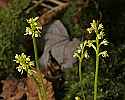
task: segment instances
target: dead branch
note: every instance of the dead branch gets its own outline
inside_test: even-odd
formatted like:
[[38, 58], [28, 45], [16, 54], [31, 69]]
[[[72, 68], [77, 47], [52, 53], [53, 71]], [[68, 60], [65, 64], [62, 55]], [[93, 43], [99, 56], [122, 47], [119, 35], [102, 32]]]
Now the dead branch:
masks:
[[[61, 0], [63, 1], [55, 0], [42, 0], [36, 1], [38, 0], [34, 0], [32, 1], [33, 5], [34, 6], [32, 6], [26, 10], [27, 15], [29, 13], [30, 13], [31, 10], [39, 6], [41, 6], [42, 11], [43, 9], [43, 13], [40, 17], [39, 20], [42, 26], [43, 25], [44, 25], [50, 22], [58, 13], [62, 11], [67, 7], [69, 3], [68, 0]], [[51, 4], [55, 4], [56, 6], [51, 5]]]
[[28, 8], [25, 12], [27, 14], [29, 14], [31, 10], [32, 10], [38, 6], [44, 1], [42, 0], [38, 0], [40, 1], [33, 1], [31, 2], [35, 4], [34, 5]]
[[[58, 13], [62, 11], [67, 7], [69, 3], [68, 2], [64, 2], [66, 3], [60, 1], [54, 0], [48, 0], [48, 2], [53, 2], [51, 3], [57, 4], [57, 6], [52, 8], [50, 9], [52, 10], [47, 11], [47, 12], [40, 16], [39, 20], [42, 26], [43, 25], [44, 25], [50, 22]], [[48, 8], [50, 8], [49, 5]]]

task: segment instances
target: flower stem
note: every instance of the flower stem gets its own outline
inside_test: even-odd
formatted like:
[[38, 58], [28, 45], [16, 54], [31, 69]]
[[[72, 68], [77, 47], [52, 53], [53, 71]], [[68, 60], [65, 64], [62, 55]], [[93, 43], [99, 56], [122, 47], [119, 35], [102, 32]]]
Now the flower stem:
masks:
[[80, 84], [82, 96], [83, 96], [83, 100], [85, 100], [85, 95], [83, 90], [82, 81], [82, 74], [81, 69], [82, 71], [81, 66], [82, 68], [82, 63], [84, 56], [83, 54], [84, 50], [86, 44], [84, 44], [82, 49], [81, 56], [79, 59], [79, 74]]
[[36, 38], [34, 37], [32, 37], [33, 41], [34, 51], [35, 57], [36, 67], [38, 71], [40, 68], [38, 59], [38, 55], [36, 42]]
[[81, 91], [83, 98], [83, 100], [85, 100], [85, 97], [82, 84], [82, 76], [81, 69], [82, 59], [80, 59], [79, 62], [79, 73], [80, 83]]
[[[46, 92], [43, 81], [43, 76], [40, 76], [41, 77], [39, 78], [37, 76], [35, 77], [36, 76], [32, 76], [32, 77], [36, 83], [38, 87], [38, 92], [39, 100], [47, 100], [47, 96]], [[38, 59], [38, 55], [36, 42], [36, 38], [34, 37], [32, 37], [33, 41], [34, 51], [35, 57], [36, 67], [39, 74], [40, 67]], [[37, 78], [39, 79], [39, 81], [38, 79], [37, 81]]]
[[[38, 89], [38, 97], [39, 97], [39, 100], [47, 100], [47, 94], [46, 94], [45, 87], [44, 87], [44, 83], [43, 83], [43, 76], [42, 78], [41, 81], [40, 80], [37, 80], [37, 76], [33, 75], [31, 76], [32, 78], [35, 81], [36, 84]], [[41, 76], [40, 77], [41, 77]], [[42, 81], [42, 82], [41, 81]], [[40, 82], [41, 82], [41, 83]]]
[[97, 48], [96, 53], [96, 69], [95, 76], [94, 89], [94, 100], [98, 99], [97, 98], [97, 87], [98, 89], [97, 85], [98, 75], [99, 63], [99, 40], [96, 36], [96, 44]]

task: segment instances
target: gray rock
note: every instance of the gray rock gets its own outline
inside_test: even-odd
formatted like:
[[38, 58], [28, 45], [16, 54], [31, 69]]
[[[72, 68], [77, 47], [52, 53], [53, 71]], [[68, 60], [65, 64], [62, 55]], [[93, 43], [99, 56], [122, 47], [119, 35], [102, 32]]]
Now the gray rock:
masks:
[[49, 24], [49, 28], [48, 26], [44, 39], [45, 37], [45, 45], [43, 54], [40, 59], [40, 64], [43, 66], [47, 66], [47, 64], [49, 56], [49, 51], [51, 51], [52, 55], [58, 62], [63, 68], [68, 68], [73, 66], [73, 65], [76, 61], [73, 57], [73, 53], [74, 49], [78, 46], [80, 42], [79, 40], [75, 38], [71, 41], [70, 41], [68, 33], [66, 29], [63, 24], [62, 24], [60, 20], [55, 20], [50, 26]]

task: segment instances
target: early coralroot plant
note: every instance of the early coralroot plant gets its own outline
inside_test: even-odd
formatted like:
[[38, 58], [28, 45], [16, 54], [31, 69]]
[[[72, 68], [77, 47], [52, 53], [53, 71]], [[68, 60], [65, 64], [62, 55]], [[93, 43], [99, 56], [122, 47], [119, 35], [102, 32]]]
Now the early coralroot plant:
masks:
[[96, 54], [96, 68], [95, 75], [94, 90], [94, 100], [98, 99], [97, 98], [97, 88], [98, 90], [97, 83], [98, 78], [99, 62], [99, 58], [100, 56], [104, 57], [108, 57], [108, 55], [107, 51], [101, 51], [101, 46], [103, 45], [107, 45], [110, 43], [103, 37], [105, 36], [104, 31], [103, 25], [98, 23], [98, 20], [97, 23], [94, 19], [92, 23], [91, 24], [90, 22], [91, 26], [90, 28], [87, 28], [88, 33], [91, 34], [95, 33], [96, 37], [96, 39], [92, 40], [85, 40], [83, 43], [82, 41], [80, 45], [74, 53], [73, 57], [74, 57], [78, 58], [79, 62], [79, 75], [81, 87], [81, 91], [83, 95], [84, 100], [85, 100], [85, 96], [83, 91], [82, 84], [81, 68], [81, 65], [84, 58], [88, 58], [89, 56], [85, 47], [90, 47], [88, 48], [92, 47], [94, 50]]
[[80, 81], [81, 89], [82, 96], [84, 99], [85, 100], [85, 97], [82, 84], [82, 74], [81, 70], [82, 62], [84, 58], [88, 58], [89, 56], [86, 49], [85, 48], [87, 44], [87, 41], [84, 42], [79, 44], [81, 45], [75, 50], [73, 57], [74, 57], [78, 58], [79, 62], [79, 77]]
[[[101, 51], [100, 48], [102, 45], [108, 45], [109, 42], [105, 39], [104, 40], [105, 33], [104, 35], [104, 30], [103, 25], [98, 23], [98, 20], [97, 23], [94, 19], [92, 23], [90, 23], [91, 25], [91, 27], [86, 30], [90, 33], [88, 34], [96, 33], [96, 39], [94, 40], [88, 40], [88, 45], [86, 46], [91, 47], [95, 50], [96, 54], [96, 68], [95, 75], [94, 90], [94, 100], [98, 99], [97, 98], [97, 88], [98, 90], [97, 84], [98, 76], [99, 62], [99, 58], [102, 54], [102, 57], [108, 57], [107, 51]], [[95, 46], [94, 44], [95, 42]]]
[[37, 49], [36, 38], [40, 36], [40, 30], [42, 30], [42, 26], [41, 28], [40, 25], [37, 20], [38, 20], [39, 17], [34, 17], [36, 18], [31, 18], [28, 20], [27, 21], [29, 25], [29, 27], [26, 27], [26, 33], [23, 35], [31, 35], [32, 36], [34, 49], [35, 56], [36, 66], [38, 70], [40, 66], [39, 67], [38, 56]]
[[[40, 68], [39, 64], [38, 59], [37, 51], [36, 38], [40, 36], [40, 30], [43, 28], [39, 27], [39, 24], [37, 20], [38, 20], [38, 17], [34, 18], [30, 18], [29, 20], [26, 21], [29, 23], [29, 27], [26, 27], [26, 34], [23, 35], [31, 35], [33, 40], [34, 49], [35, 59], [35, 65], [33, 62], [34, 61], [30, 61], [30, 57], [25, 55], [23, 52], [21, 55], [16, 54], [14, 62], [15, 60], [17, 64], [18, 62], [19, 66], [17, 68], [19, 72], [21, 72], [22, 75], [23, 71], [23, 70], [27, 72], [28, 76], [32, 78], [35, 82], [38, 88], [38, 92], [39, 100], [48, 100], [47, 97], [45, 86], [43, 82], [43, 78], [42, 74], [41, 76], [39, 76]], [[33, 68], [33, 66], [35, 66], [36, 64], [36, 68], [38, 69]]]

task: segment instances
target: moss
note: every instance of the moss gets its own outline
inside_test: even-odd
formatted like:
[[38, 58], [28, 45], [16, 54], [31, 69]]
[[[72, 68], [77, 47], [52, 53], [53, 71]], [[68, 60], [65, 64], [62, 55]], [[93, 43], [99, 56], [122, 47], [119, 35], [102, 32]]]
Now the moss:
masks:
[[[9, 2], [7, 7], [5, 8], [1, 8], [0, 11], [0, 74], [2, 70], [3, 73], [3, 71], [9, 73], [7, 72], [12, 72], [14, 69], [14, 65], [13, 60], [16, 50], [18, 50], [19, 47], [17, 39], [18, 40], [19, 40], [19, 36], [21, 36], [24, 30], [23, 24], [24, 26], [24, 24], [22, 20], [21, 13], [22, 13], [24, 9], [26, 9], [30, 2], [30, 0], [10, 0], [10, 2]], [[1, 73], [0, 75], [1, 77]]]

